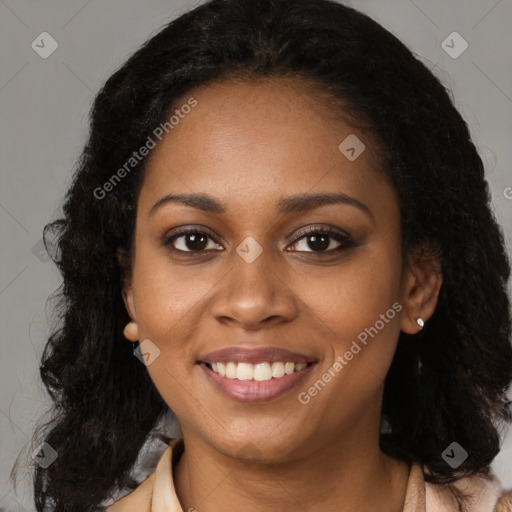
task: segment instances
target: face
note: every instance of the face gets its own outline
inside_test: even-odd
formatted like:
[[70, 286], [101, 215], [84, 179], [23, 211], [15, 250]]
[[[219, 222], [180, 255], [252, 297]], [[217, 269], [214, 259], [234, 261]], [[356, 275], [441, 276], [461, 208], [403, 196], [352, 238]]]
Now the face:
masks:
[[[132, 337], [161, 352], [146, 368], [160, 393], [179, 420], [184, 436], [190, 433], [225, 454], [236, 456], [246, 445], [257, 445], [262, 457], [278, 461], [297, 456], [303, 451], [357, 432], [359, 439], [378, 434], [383, 381], [392, 359], [400, 331], [416, 332], [411, 313], [413, 281], [403, 269], [399, 208], [396, 193], [384, 177], [369, 136], [326, 114], [328, 107], [313, 95], [299, 92], [289, 82], [261, 82], [250, 84], [217, 84], [193, 91], [183, 101], [193, 96], [198, 103], [152, 150], [138, 201], [133, 273], [124, 290], [125, 304], [139, 331]], [[339, 145], [350, 136], [356, 152]], [[366, 145], [358, 157], [354, 135]], [[229, 375], [235, 379], [222, 375], [222, 363]], [[182, 195], [182, 201], [169, 196]]]

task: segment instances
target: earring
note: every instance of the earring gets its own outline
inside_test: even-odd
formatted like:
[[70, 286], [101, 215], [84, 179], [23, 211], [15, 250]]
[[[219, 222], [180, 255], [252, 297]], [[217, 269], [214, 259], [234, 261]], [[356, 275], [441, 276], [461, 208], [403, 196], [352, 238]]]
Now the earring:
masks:
[[424, 326], [424, 322], [422, 318], [420, 317], [418, 317], [416, 321], [420, 328], [420, 331]]
[[127, 340], [132, 341], [137, 341], [138, 337], [138, 327], [136, 323], [136, 322], [131, 321], [125, 326], [124, 331], [124, 335]]

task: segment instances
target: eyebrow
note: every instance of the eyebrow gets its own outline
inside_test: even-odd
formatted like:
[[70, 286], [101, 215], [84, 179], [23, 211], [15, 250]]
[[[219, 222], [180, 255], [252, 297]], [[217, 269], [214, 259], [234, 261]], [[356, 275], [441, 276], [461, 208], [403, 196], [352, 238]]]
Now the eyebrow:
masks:
[[[284, 215], [312, 210], [321, 206], [335, 204], [344, 204], [356, 207], [373, 219], [373, 214], [367, 206], [357, 199], [342, 193], [333, 193], [307, 194], [294, 195], [282, 198], [278, 202], [278, 212]], [[228, 209], [225, 204], [206, 194], [168, 194], [157, 201], [150, 209], [148, 216], [152, 215], [159, 209], [165, 205], [172, 203], [177, 203], [204, 211], [210, 213], [221, 214], [226, 213]]]

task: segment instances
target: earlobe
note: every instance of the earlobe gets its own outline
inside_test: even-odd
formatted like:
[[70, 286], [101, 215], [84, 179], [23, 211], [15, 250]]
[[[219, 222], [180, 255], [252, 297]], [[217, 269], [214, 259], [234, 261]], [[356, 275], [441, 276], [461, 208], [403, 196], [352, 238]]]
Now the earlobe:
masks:
[[125, 327], [123, 332], [126, 339], [133, 342], [138, 341], [139, 337], [137, 322], [131, 321]]

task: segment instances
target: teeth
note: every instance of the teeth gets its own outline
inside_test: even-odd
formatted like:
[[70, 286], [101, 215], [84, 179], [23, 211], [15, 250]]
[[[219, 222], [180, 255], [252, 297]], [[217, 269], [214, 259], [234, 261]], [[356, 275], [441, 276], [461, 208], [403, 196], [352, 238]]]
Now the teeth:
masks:
[[237, 365], [233, 362], [229, 362], [226, 364], [226, 368], [225, 377], [226, 377], [230, 379], [235, 379], [236, 377], [237, 369]]
[[239, 363], [236, 368], [236, 378], [239, 380], [249, 380], [253, 379], [254, 375], [254, 367], [252, 364], [246, 363]]
[[276, 378], [277, 378], [281, 377], [285, 375], [285, 364], [282, 362], [275, 362], [273, 363], [272, 364], [272, 376]]
[[253, 376], [255, 381], [266, 381], [272, 379], [272, 370], [270, 365], [268, 362], [258, 363], [258, 364], [254, 365]]
[[279, 378], [285, 375], [289, 375], [306, 367], [308, 363], [278, 362], [273, 363], [265, 362], [254, 364], [242, 362], [238, 363], [232, 362], [225, 363], [219, 362], [217, 363], [211, 363], [212, 370], [220, 375], [230, 379], [262, 381], [267, 381], [273, 378]]

